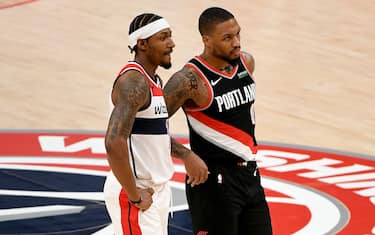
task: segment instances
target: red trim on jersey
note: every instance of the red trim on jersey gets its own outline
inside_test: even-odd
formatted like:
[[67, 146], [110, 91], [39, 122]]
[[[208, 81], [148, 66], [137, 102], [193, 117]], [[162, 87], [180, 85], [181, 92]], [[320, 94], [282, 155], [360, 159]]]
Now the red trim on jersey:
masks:
[[255, 154], [257, 153], [257, 146], [254, 146], [254, 142], [252, 137], [247, 133], [237, 128], [209, 117], [201, 112], [188, 112], [188, 116], [189, 115], [210, 128], [238, 141], [247, 146], [251, 149], [252, 153]]
[[240, 59], [242, 63], [247, 71], [249, 75], [253, 80], [254, 81], [255, 81], [251, 71], [247, 63], [246, 59], [242, 53], [240, 53]]
[[216, 68], [211, 65], [201, 57], [199, 56], [195, 56], [196, 59], [203, 65], [208, 69], [220, 75], [221, 76], [226, 77], [224, 78], [232, 79], [237, 72], [238, 68], [238, 65], [235, 66], [230, 74], [223, 72]]
[[120, 71], [118, 75], [118, 77], [122, 75], [124, 73], [129, 70], [135, 70], [139, 72], [145, 77], [147, 78], [152, 91], [152, 94], [155, 96], [163, 96], [163, 93], [161, 87], [156, 83], [155, 82], [144, 69], [142, 66], [135, 62], [130, 62], [124, 66]]
[[163, 96], [163, 92], [161, 88], [157, 87], [152, 87], [152, 92], [153, 96]]
[[139, 224], [138, 217], [139, 208], [133, 205], [131, 205], [128, 199], [128, 196], [124, 189], [122, 189], [119, 196], [119, 200], [121, 212], [121, 222], [123, 234], [143, 235], [142, 234]]
[[190, 67], [195, 70], [198, 75], [203, 81], [207, 86], [207, 89], [209, 94], [209, 98], [205, 104], [201, 106], [197, 107], [190, 107], [184, 106], [184, 109], [187, 111], [200, 111], [205, 109], [209, 107], [211, 104], [213, 100], [213, 91], [212, 87], [209, 82], [205, 75], [201, 72], [199, 68], [195, 65], [191, 63], [186, 63], [188, 64], [184, 65]]

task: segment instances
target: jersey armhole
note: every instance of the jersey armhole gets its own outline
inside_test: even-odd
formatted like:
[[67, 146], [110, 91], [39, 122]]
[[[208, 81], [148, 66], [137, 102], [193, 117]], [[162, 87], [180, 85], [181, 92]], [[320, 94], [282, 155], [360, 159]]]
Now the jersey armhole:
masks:
[[243, 53], [240, 53], [240, 59], [242, 63], [249, 75], [253, 80], [254, 81], [255, 81], [254, 77], [248, 65], [245, 57]]

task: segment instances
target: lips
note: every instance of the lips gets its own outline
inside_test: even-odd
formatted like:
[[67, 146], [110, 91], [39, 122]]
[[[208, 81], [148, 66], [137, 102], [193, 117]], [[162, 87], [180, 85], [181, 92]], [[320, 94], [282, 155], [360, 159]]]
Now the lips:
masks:
[[170, 54], [174, 51], [170, 50], [172, 51], [164, 52], [164, 55], [169, 55], [170, 57]]
[[241, 48], [237, 48], [233, 50], [232, 49], [231, 53], [237, 56], [239, 56], [241, 50], [239, 49]]

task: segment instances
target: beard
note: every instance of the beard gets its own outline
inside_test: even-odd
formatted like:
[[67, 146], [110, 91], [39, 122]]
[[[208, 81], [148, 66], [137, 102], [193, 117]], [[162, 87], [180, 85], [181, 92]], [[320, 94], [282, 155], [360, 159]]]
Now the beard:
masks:
[[239, 56], [235, 58], [231, 57], [230, 54], [225, 55], [221, 53], [218, 52], [220, 51], [214, 51], [215, 56], [216, 56], [227, 62], [229, 64], [233, 66], [233, 67], [239, 64], [240, 62], [240, 58]]
[[240, 57], [233, 59], [226, 56], [221, 56], [221, 59], [225, 61], [229, 64], [233, 66], [234, 67], [240, 63]]
[[240, 63], [240, 57], [233, 59], [227, 59], [227, 62], [234, 67]]
[[163, 63], [159, 65], [165, 69], [170, 69], [172, 65], [169, 61], [168, 63]]

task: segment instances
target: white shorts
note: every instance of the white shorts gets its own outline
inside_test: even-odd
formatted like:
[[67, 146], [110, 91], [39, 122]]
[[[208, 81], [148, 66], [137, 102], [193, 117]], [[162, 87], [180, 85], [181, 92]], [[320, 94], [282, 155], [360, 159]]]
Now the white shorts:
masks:
[[168, 218], [171, 196], [171, 191], [168, 183], [155, 187], [151, 187], [154, 189], [153, 202], [150, 208], [145, 211], [142, 211], [132, 204], [128, 202], [128, 196], [115, 177], [112, 172], [110, 172], [104, 185], [104, 195], [106, 207], [111, 219], [113, 228], [116, 235], [168, 235]]

